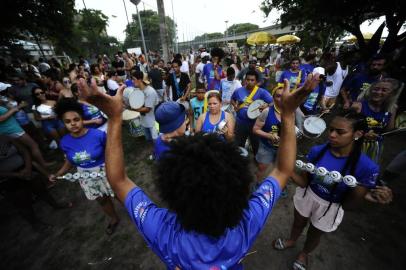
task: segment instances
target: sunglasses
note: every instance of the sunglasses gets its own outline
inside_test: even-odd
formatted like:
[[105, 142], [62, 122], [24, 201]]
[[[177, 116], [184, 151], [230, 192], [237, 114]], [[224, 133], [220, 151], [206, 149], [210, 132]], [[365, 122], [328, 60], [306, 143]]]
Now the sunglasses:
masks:
[[35, 95], [38, 96], [45, 94], [45, 92], [36, 92]]

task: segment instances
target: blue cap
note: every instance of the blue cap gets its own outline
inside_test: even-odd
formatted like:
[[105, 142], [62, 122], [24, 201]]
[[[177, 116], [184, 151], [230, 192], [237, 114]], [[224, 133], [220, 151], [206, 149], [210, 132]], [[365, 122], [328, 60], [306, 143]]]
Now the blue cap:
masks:
[[162, 133], [169, 133], [174, 131], [180, 127], [184, 123], [186, 115], [185, 108], [184, 106], [176, 102], [172, 101], [168, 101], [161, 104], [156, 108], [155, 113], [155, 118], [159, 125], [159, 131]]

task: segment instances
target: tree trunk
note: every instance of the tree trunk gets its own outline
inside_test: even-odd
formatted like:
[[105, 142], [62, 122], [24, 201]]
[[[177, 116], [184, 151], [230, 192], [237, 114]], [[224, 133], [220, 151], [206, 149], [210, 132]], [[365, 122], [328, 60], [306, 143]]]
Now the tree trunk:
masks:
[[165, 19], [165, 13], [163, 0], [157, 0], [158, 12], [159, 17], [160, 21], [159, 23], [160, 33], [161, 45], [162, 43], [163, 57], [165, 63], [169, 61], [169, 56], [168, 31]]

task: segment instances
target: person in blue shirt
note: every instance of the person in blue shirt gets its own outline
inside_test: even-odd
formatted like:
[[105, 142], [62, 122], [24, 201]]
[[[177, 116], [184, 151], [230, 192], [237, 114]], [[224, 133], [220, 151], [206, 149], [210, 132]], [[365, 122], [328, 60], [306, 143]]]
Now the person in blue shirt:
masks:
[[329, 171], [339, 171], [342, 176], [351, 175], [356, 178], [357, 183], [356, 187], [350, 187], [343, 182], [336, 182], [329, 180], [329, 176], [320, 176], [303, 172], [299, 174], [292, 174], [292, 178], [298, 186], [294, 198], [294, 220], [289, 239], [279, 238], [273, 242], [273, 247], [278, 250], [283, 250], [294, 246], [306, 225], [310, 222], [304, 246], [293, 265], [293, 269], [306, 269], [308, 262], [308, 256], [318, 245], [321, 237], [324, 233], [335, 231], [341, 222], [344, 214], [344, 210], [356, 208], [368, 194], [368, 190], [375, 187], [379, 171], [378, 166], [364, 154], [361, 151], [364, 138], [364, 133], [367, 127], [365, 117], [353, 111], [345, 111], [334, 117], [329, 127], [328, 143], [322, 145], [314, 146], [308, 154], [307, 158], [316, 168], [323, 167]]
[[363, 152], [369, 156], [373, 160], [380, 165], [383, 149], [384, 138], [381, 134], [395, 127], [395, 118], [398, 98], [401, 92], [400, 86], [401, 86], [398, 80], [390, 78], [385, 78], [378, 82], [373, 83], [368, 90], [361, 94], [359, 102], [354, 102], [351, 107], [366, 117], [368, 128], [367, 132], [365, 135], [365, 141], [363, 147]]
[[[293, 93], [289, 93], [289, 83], [285, 81], [283, 100], [282, 126], [279, 150], [282, 154], [278, 156], [275, 168], [254, 193], [250, 193], [253, 177], [249, 169], [250, 163], [248, 159], [240, 154], [239, 148], [232, 143], [222, 141], [213, 134], [180, 137], [170, 143], [170, 150], [158, 161], [156, 186], [162, 199], [169, 209], [159, 207], [126, 175], [122, 141], [122, 89], [113, 97], [100, 93], [94, 83], [89, 87], [85, 80], [81, 79], [79, 83], [82, 93], [96, 106], [106, 113], [109, 119], [106, 152], [107, 177], [119, 200], [125, 205], [134, 224], [149, 246], [165, 264], [168, 269], [192, 269], [196, 270], [207, 269], [242, 269], [241, 259], [247, 254], [264, 225], [289, 177], [293, 172], [296, 154], [296, 140], [294, 124], [294, 111], [316, 84], [318, 78], [309, 78], [305, 85]], [[180, 113], [178, 123], [183, 121]]]
[[[220, 93], [216, 92], [210, 92], [207, 97], [208, 107], [208, 111], [200, 115], [196, 124], [196, 132], [211, 133], [215, 133], [219, 135], [224, 140], [232, 141], [234, 137], [234, 125], [235, 125], [233, 116], [229, 113], [221, 110], [222, 105], [222, 101]], [[222, 122], [226, 123], [224, 127], [218, 127]]]
[[159, 130], [160, 134], [156, 140], [154, 146], [154, 160], [159, 161], [170, 148], [170, 143], [177, 138], [184, 135], [188, 124], [189, 120], [186, 115], [185, 107], [181, 104], [177, 102], [170, 101], [159, 104], [156, 108], [155, 111], [155, 118], [159, 125]]
[[[245, 78], [246, 82], [246, 86], [235, 90], [231, 98], [232, 105], [236, 114], [235, 141], [239, 146], [244, 147], [246, 141], [248, 137], [255, 155], [258, 151], [259, 141], [257, 136], [253, 134], [252, 129], [255, 123], [255, 119], [250, 119], [247, 114], [249, 105], [254, 101], [259, 99], [264, 101], [266, 103], [258, 109], [261, 111], [269, 106], [273, 101], [271, 94], [266, 90], [257, 86], [258, 74], [255, 70], [249, 70], [246, 74]], [[252, 98], [249, 98], [251, 94], [253, 94]]]
[[315, 67], [314, 63], [316, 55], [314, 54], [309, 54], [304, 57], [304, 63], [300, 64], [300, 69], [304, 71], [305, 75], [306, 78], [307, 76], [307, 75], [313, 72], [313, 70]]
[[[300, 106], [301, 111], [306, 115], [314, 115], [318, 113], [320, 106], [320, 104], [326, 90], [326, 86], [325, 77], [322, 79], [317, 86], [307, 98], [305, 102]], [[325, 75], [325, 71], [323, 67], [318, 67], [320, 74]], [[314, 72], [313, 69], [312, 72]]]
[[304, 71], [300, 69], [300, 59], [296, 57], [293, 57], [290, 62], [290, 69], [283, 71], [283, 72], [280, 77], [278, 82], [281, 83], [286, 79], [290, 82], [291, 91], [298, 88], [299, 87], [305, 82], [305, 75], [306, 75]]
[[199, 88], [197, 89], [196, 90], [196, 96], [190, 100], [189, 115], [190, 129], [192, 134], [195, 132], [197, 120], [204, 110], [204, 101], [206, 90], [203, 88]]
[[220, 64], [221, 60], [224, 56], [224, 52], [222, 49], [218, 48], [213, 48], [211, 51], [211, 58], [212, 56], [211, 63], [206, 64], [203, 69], [203, 76], [205, 77], [206, 87], [207, 90], [219, 90], [220, 88], [220, 83], [221, 79], [225, 77], [222, 68]]
[[259, 147], [258, 152], [255, 158], [258, 164], [257, 178], [258, 180], [262, 179], [266, 170], [270, 166], [275, 162], [276, 158], [276, 154], [278, 149], [280, 137], [281, 121], [281, 101], [283, 90], [283, 84], [278, 84], [273, 91], [273, 96], [274, 104], [270, 107], [263, 110], [261, 114], [256, 120], [255, 124], [253, 128], [253, 133], [259, 137]]
[[[66, 158], [62, 167], [54, 174], [49, 176], [49, 180], [55, 182], [58, 177], [63, 175], [76, 166], [78, 172], [82, 173], [103, 172], [105, 164], [106, 133], [97, 129], [89, 128], [85, 127], [83, 118], [84, 114], [82, 105], [73, 98], [65, 98], [56, 103], [55, 111], [59, 118], [64, 122], [65, 126], [69, 133], [64, 136], [60, 142], [60, 147], [64, 153]], [[94, 178], [90, 177], [81, 177], [78, 181], [88, 200], [96, 200], [100, 205], [105, 214], [111, 219], [106, 229], [106, 233], [110, 235], [114, 232], [119, 222], [119, 218], [116, 212], [111, 198], [115, 196], [105, 176], [98, 176]]]
[[355, 74], [349, 80], [345, 80], [340, 91], [340, 93], [343, 99], [343, 108], [346, 109], [350, 108], [351, 104], [356, 101], [359, 95], [370, 87], [372, 83], [376, 82], [384, 78], [383, 72], [385, 64], [385, 58], [381, 55], [376, 55], [371, 61], [367, 72], [362, 72]]

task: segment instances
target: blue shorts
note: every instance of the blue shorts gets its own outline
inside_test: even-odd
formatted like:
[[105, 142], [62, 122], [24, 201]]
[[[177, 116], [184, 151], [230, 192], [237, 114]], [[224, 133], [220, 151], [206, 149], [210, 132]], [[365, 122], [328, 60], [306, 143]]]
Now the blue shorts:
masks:
[[276, 156], [278, 148], [270, 146], [272, 147], [265, 145], [260, 139], [258, 151], [255, 157], [256, 161], [263, 164], [269, 164], [273, 163], [276, 159]]
[[50, 133], [54, 130], [60, 130], [64, 128], [65, 127], [62, 121], [55, 119], [51, 119], [53, 120], [47, 120], [41, 121], [42, 127], [43, 130], [45, 134], [49, 134]]

